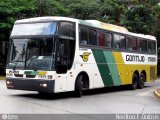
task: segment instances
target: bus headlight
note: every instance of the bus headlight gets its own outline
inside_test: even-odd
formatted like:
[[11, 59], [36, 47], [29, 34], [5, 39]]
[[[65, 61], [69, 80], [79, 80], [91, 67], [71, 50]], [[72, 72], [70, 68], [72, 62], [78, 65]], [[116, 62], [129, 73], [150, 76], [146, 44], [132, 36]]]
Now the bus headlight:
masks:
[[13, 83], [9, 81], [5, 82], [9, 85], [11, 83]]
[[44, 84], [40, 84], [40, 86], [46, 88], [48, 86], [45, 82]]

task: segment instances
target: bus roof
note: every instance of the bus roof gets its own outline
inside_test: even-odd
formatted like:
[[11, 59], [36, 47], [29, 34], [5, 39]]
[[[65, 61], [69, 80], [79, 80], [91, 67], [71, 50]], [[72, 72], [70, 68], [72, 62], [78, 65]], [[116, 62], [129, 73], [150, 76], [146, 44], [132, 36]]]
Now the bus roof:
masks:
[[98, 28], [107, 30], [116, 32], [132, 36], [143, 38], [145, 39], [156, 40], [156, 38], [154, 36], [141, 34], [130, 32], [124, 27], [119, 26], [111, 24], [106, 23], [96, 20], [84, 20], [87, 22], [91, 24], [91, 26], [96, 27]]
[[143, 38], [145, 39], [156, 40], [156, 38], [154, 36], [141, 34], [130, 32], [124, 27], [119, 26], [111, 24], [106, 23], [96, 20], [82, 20], [73, 18], [65, 17], [52, 16], [48, 17], [38, 17], [26, 19], [18, 20], [14, 23], [16, 24], [20, 24], [34, 22], [43, 22], [54, 21], [61, 20], [66, 21], [77, 22], [83, 25], [90, 26], [88, 27], [93, 27], [97, 28], [111, 31], [124, 34], [137, 37]]
[[53, 21], [60, 20], [66, 21], [77, 22], [78, 20], [73, 18], [65, 17], [51, 16], [46, 17], [48, 16], [44, 17], [38, 17], [25, 19], [19, 20], [16, 21], [15, 24], [27, 23], [34, 22], [32, 23], [37, 22], [46, 22], [51, 21], [49, 22]]

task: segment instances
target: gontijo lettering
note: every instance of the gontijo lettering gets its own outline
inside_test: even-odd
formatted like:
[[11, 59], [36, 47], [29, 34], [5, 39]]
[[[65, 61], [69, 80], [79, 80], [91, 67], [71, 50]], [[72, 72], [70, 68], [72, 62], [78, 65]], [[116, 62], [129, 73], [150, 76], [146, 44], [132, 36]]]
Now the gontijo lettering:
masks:
[[140, 62], [145, 62], [145, 57], [144, 56], [132, 55], [126, 55], [126, 61]]
[[145, 62], [145, 60], [148, 60], [148, 62], [156, 62], [156, 57], [150, 57], [146, 58], [145, 56], [133, 55], [126, 55], [126, 61], [133, 62]]

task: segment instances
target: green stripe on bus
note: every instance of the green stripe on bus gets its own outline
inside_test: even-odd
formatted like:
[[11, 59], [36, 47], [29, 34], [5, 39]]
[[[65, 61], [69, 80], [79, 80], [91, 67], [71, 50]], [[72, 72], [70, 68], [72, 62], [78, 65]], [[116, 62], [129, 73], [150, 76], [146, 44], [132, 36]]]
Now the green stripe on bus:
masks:
[[113, 55], [111, 51], [103, 51], [104, 55], [108, 65], [111, 75], [113, 81], [115, 86], [118, 85], [122, 84], [121, 83], [119, 74], [115, 60]]
[[99, 70], [104, 84], [106, 86], [113, 86], [114, 84], [111, 76], [110, 73], [109, 67], [105, 58], [104, 54], [102, 50], [97, 50], [93, 49], [92, 51], [94, 56]]

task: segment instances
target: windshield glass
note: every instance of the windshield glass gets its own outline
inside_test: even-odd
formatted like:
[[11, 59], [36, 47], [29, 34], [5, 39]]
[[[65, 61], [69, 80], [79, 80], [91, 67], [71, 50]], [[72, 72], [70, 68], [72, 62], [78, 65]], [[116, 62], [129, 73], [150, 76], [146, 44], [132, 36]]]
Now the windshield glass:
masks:
[[12, 31], [11, 36], [19, 36], [34, 35], [51, 35], [55, 34], [56, 30], [57, 22], [48, 22], [44, 23], [31, 23], [19, 24], [15, 24]]
[[11, 48], [7, 67], [14, 69], [23, 69], [25, 68], [37, 70], [52, 70], [50, 69], [54, 68], [54, 42], [53, 38], [35, 38], [31, 39], [12, 39], [11, 46]]

